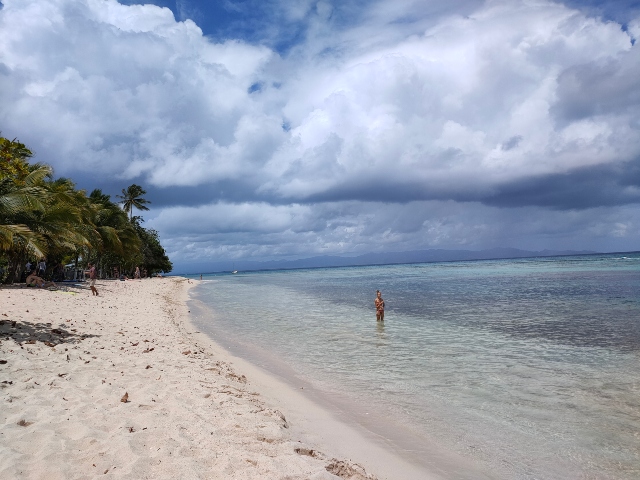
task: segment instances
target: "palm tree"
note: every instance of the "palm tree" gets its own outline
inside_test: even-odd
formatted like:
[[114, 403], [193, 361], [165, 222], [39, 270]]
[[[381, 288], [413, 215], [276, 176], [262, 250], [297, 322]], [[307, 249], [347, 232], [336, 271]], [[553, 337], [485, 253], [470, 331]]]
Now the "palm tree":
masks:
[[41, 254], [39, 240], [29, 227], [18, 220], [19, 214], [38, 208], [42, 208], [38, 189], [34, 188], [36, 183], [52, 173], [43, 167], [37, 172], [30, 171], [27, 161], [34, 154], [23, 144], [0, 136], [0, 251], [8, 251], [18, 242]]
[[0, 136], [0, 173], [11, 174], [26, 174], [28, 169], [27, 160], [33, 156], [33, 153], [23, 144], [17, 141], [16, 139], [12, 140]]
[[30, 168], [26, 166], [26, 175], [8, 175], [0, 170], [0, 251], [9, 251], [17, 248], [31, 253], [37, 256], [42, 256], [46, 250], [46, 242], [29, 224], [29, 219], [37, 212], [42, 212], [45, 208], [46, 191], [42, 188], [42, 181], [52, 173], [51, 168], [47, 166], [37, 164]]
[[92, 204], [94, 215], [92, 221], [99, 239], [96, 243], [99, 245], [100, 249], [108, 251], [112, 253], [126, 257], [128, 252], [139, 250], [140, 245], [140, 241], [132, 224], [127, 218], [126, 214], [115, 204], [110, 199], [109, 195], [104, 194], [100, 189], [95, 189], [90, 194], [89, 199]]
[[87, 227], [91, 225], [91, 213], [85, 190], [76, 190], [74, 182], [66, 178], [61, 178], [43, 183], [47, 196], [44, 211], [34, 215], [31, 229], [38, 232], [46, 239], [49, 252], [68, 252], [83, 246], [89, 247], [91, 244]]
[[118, 195], [116, 196], [122, 200], [120, 202], [123, 206], [124, 211], [128, 213], [130, 221], [133, 219], [133, 209], [134, 207], [140, 210], [147, 211], [150, 209], [145, 205], [151, 203], [151, 202], [141, 197], [147, 193], [141, 186], [132, 183], [126, 190], [122, 188], [122, 195]]
[[40, 257], [51, 254], [61, 256], [66, 252], [89, 244], [84, 231], [84, 225], [87, 220], [88, 204], [84, 191], [75, 190], [75, 185], [68, 179], [51, 180], [52, 174], [51, 167], [39, 164], [31, 165], [19, 165], [19, 162], [14, 162], [13, 174], [7, 174], [7, 170], [0, 172], [0, 251], [8, 263], [10, 275], [6, 280], [13, 281], [14, 272], [18, 277], [25, 259], [31, 256]]
[[[80, 257], [85, 261], [89, 259], [103, 266], [117, 264], [129, 268], [143, 263], [150, 272], [155, 268], [170, 271], [171, 265], [154, 231], [147, 231], [140, 226], [141, 217], [133, 217], [133, 209], [148, 210], [149, 201], [142, 197], [147, 193], [142, 187], [134, 184], [122, 190], [121, 202], [122, 208], [99, 190], [95, 190], [88, 197], [84, 190], [78, 190], [72, 180], [65, 178], [53, 179], [53, 171], [49, 165], [27, 163], [32, 154], [23, 144], [0, 137], [0, 265], [7, 274], [3, 281], [10, 283], [19, 278], [27, 259], [47, 256], [52, 264], [64, 263], [75, 258], [77, 264]], [[166, 262], [156, 268], [156, 257]]]

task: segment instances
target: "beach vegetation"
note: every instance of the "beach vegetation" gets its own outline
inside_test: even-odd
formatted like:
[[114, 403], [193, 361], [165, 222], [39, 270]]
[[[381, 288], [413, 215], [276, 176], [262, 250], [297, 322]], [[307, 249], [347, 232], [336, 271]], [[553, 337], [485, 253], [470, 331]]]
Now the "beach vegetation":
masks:
[[132, 184], [126, 189], [122, 189], [122, 195], [116, 195], [121, 200], [120, 202], [123, 206], [124, 211], [128, 213], [131, 221], [133, 218], [133, 209], [135, 208], [142, 211], [147, 211], [150, 209], [145, 205], [152, 203], [143, 197], [147, 192], [140, 186], [136, 184]]
[[89, 195], [69, 178], [54, 178], [52, 167], [39, 163], [29, 163], [34, 154], [21, 142], [0, 137], [0, 280], [6, 283], [18, 282], [24, 275], [26, 262], [47, 258], [47, 276], [51, 277], [55, 271], [60, 275], [64, 265], [72, 263], [81, 268], [88, 262], [95, 263], [102, 276], [110, 274], [116, 265], [119, 272], [132, 272], [137, 265], [150, 276], [156, 273], [171, 271], [172, 266], [155, 230], [142, 228], [143, 218], [132, 216], [133, 208], [148, 210], [145, 189], [135, 184], [123, 190], [122, 207], [99, 189], [93, 190]]
[[133, 217], [132, 221], [138, 237], [142, 243], [139, 251], [142, 258], [139, 263], [145, 265], [148, 270], [152, 272], [170, 272], [172, 269], [172, 264], [160, 242], [158, 232], [152, 229], [144, 229], [139, 222], [143, 221], [141, 217]]

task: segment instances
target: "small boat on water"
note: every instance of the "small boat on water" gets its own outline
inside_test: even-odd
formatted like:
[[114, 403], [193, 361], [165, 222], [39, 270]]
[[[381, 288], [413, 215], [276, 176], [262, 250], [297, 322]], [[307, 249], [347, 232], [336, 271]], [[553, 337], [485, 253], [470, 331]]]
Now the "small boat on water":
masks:
[[239, 273], [238, 272], [237, 270], [234, 270], [230, 273], [235, 274]]

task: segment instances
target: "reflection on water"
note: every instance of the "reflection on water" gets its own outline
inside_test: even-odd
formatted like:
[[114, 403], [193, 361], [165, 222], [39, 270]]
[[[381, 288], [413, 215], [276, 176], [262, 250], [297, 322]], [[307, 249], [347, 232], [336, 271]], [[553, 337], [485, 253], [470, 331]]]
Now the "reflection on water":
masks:
[[[640, 257], [608, 255], [549, 259], [472, 262], [250, 273], [233, 276], [214, 276], [198, 290], [199, 299], [212, 305], [216, 317], [200, 327], [205, 331], [223, 330], [237, 341], [268, 349], [321, 389], [345, 395], [358, 404], [375, 402], [400, 424], [490, 466], [498, 478], [640, 478], [640, 380]], [[386, 302], [385, 322], [376, 322], [373, 301], [376, 288], [381, 288]]]
[[[386, 340], [385, 330], [385, 326], [384, 322], [381, 322], [377, 321], [376, 324], [376, 329], [377, 337], [382, 341]], [[381, 342], [380, 345], [384, 345], [384, 342]]]

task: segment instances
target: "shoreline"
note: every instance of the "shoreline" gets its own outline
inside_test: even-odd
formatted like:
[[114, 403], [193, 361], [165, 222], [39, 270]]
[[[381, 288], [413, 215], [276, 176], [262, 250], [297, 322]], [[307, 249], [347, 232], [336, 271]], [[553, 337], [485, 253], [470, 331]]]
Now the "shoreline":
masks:
[[231, 347], [233, 340], [224, 332], [204, 333], [206, 318], [216, 314], [200, 301], [191, 297], [189, 303], [191, 328], [201, 336], [203, 342], [208, 342], [241, 371], [247, 373], [250, 382], [273, 404], [280, 406], [292, 425], [292, 431], [308, 443], [321, 450], [330, 451], [335, 455], [361, 462], [381, 479], [401, 478], [407, 480], [444, 479], [473, 480], [493, 478], [482, 467], [459, 455], [421, 437], [376, 410], [374, 406], [365, 406], [366, 413], [361, 413], [351, 400], [331, 395], [314, 387], [310, 381], [297, 375], [287, 364], [271, 356], [266, 357], [259, 347], [246, 345]]
[[[321, 399], [323, 393], [315, 390], [311, 384], [304, 379], [297, 378], [294, 385], [286, 374], [262, 367], [243, 357], [238, 355], [202, 331], [195, 321], [199, 316], [212, 314], [195, 304], [199, 301], [191, 299], [190, 303], [191, 313], [189, 320], [191, 332], [201, 343], [205, 343], [221, 357], [246, 375], [248, 385], [261, 394], [266, 402], [284, 413], [289, 424], [289, 430], [293, 439], [306, 445], [310, 445], [314, 450], [349, 459], [365, 467], [367, 472], [374, 474], [379, 480], [401, 478], [405, 480], [438, 480], [448, 478], [480, 478], [452, 475], [457, 466], [449, 463], [449, 468], [442, 470], [437, 467], [430, 471], [402, 456], [400, 452], [382, 436], [378, 435], [365, 428], [351, 416], [347, 410], [337, 411]], [[440, 475], [434, 472], [440, 470]]]
[[[15, 287], [0, 288], [0, 399], [2, 403], [0, 441], [0, 478], [91, 478], [100, 474], [121, 478], [275, 478], [323, 480], [336, 479], [371, 480], [389, 478], [349, 460], [334, 458], [332, 450], [322, 451], [301, 436], [297, 413], [288, 413], [293, 403], [305, 404], [303, 397], [287, 396], [291, 403], [273, 403], [270, 392], [281, 391], [282, 384], [232, 357], [204, 334], [197, 333], [189, 317], [188, 290], [197, 283], [185, 278], [171, 277], [139, 281], [97, 281], [100, 297], [92, 297], [87, 287], [69, 287], [56, 291]], [[309, 409], [310, 414], [325, 422], [321, 409]], [[314, 432], [330, 448], [333, 439]]]

